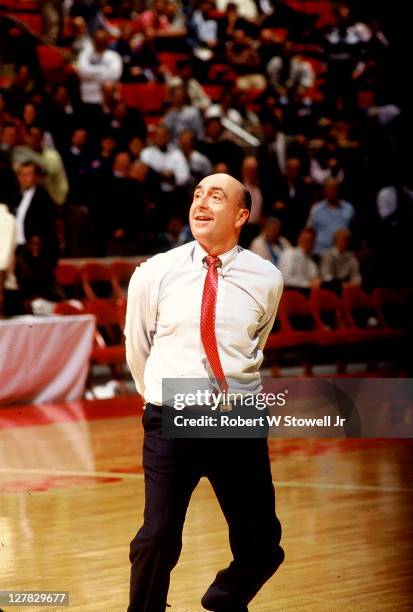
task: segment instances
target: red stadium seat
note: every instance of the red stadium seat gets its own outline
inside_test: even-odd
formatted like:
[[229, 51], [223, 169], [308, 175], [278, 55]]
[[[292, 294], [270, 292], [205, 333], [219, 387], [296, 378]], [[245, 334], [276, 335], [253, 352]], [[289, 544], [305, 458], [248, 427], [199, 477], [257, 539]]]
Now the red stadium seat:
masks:
[[119, 380], [120, 376], [120, 366], [124, 364], [126, 359], [126, 355], [123, 335], [124, 313], [125, 303], [122, 299], [116, 303], [103, 299], [94, 299], [85, 302], [85, 312], [96, 316], [97, 329], [95, 346], [92, 352], [91, 359], [92, 363], [109, 365], [116, 379]]
[[59, 262], [55, 270], [55, 277], [58, 284], [62, 289], [66, 297], [69, 299], [82, 297], [83, 292], [80, 278], [79, 267], [73, 264], [63, 262]]
[[165, 101], [167, 96], [167, 89], [166, 85], [159, 83], [134, 83], [128, 84], [122, 83], [120, 86], [121, 99], [129, 106], [139, 109], [142, 113], [161, 113]]
[[347, 323], [353, 330], [358, 332], [360, 342], [361, 341], [391, 340], [401, 336], [399, 331], [391, 329], [387, 326], [385, 321], [372, 296], [367, 293], [359, 287], [355, 286], [344, 287], [342, 300]]
[[111, 272], [110, 267], [97, 262], [90, 262], [82, 265], [79, 270], [81, 280], [84, 292], [87, 299], [92, 300], [102, 297], [106, 298], [112, 296]]
[[54, 314], [63, 315], [73, 315], [84, 314], [85, 311], [82, 302], [75, 300], [66, 300], [56, 304], [54, 308]]
[[375, 288], [372, 295], [374, 303], [379, 312], [382, 319], [388, 327], [395, 329], [401, 329], [406, 332], [412, 329], [413, 321], [413, 303], [412, 305], [413, 290], [405, 289]]
[[119, 298], [123, 298], [126, 296], [128, 284], [130, 279], [136, 268], [136, 264], [131, 262], [123, 261], [113, 261], [110, 267], [111, 279], [114, 295]]
[[265, 348], [266, 353], [274, 352], [279, 355], [288, 352], [297, 353], [307, 375], [311, 374], [311, 365], [309, 357], [310, 351], [316, 345], [317, 339], [317, 327], [307, 298], [302, 294], [297, 291], [285, 290], [282, 296], [278, 312], [278, 320], [280, 327], [279, 331], [272, 332], [269, 336]]
[[37, 48], [37, 53], [40, 65], [43, 75], [47, 77], [58, 76], [61, 72], [66, 64], [65, 55], [65, 50], [55, 46], [47, 45], [39, 45]]
[[158, 58], [161, 64], [165, 65], [173, 74], [178, 74], [178, 70], [177, 66], [178, 62], [185, 61], [189, 62], [189, 58], [188, 54], [183, 53], [165, 52], [158, 52]]
[[221, 98], [222, 94], [224, 90], [224, 86], [223, 85], [211, 84], [204, 84], [203, 87], [206, 93], [214, 102], [218, 102]]

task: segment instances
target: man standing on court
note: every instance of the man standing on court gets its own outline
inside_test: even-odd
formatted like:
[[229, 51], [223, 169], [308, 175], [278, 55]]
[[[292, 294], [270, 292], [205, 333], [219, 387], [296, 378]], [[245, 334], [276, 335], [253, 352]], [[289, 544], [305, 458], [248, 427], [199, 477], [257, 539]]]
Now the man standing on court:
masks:
[[[165, 612], [170, 575], [179, 558], [185, 517], [191, 494], [202, 476], [210, 480], [229, 527], [229, 537], [233, 560], [227, 568], [220, 571], [202, 598], [203, 608], [217, 612], [247, 612], [247, 605], [284, 560], [284, 552], [280, 546], [281, 528], [275, 513], [275, 501], [266, 438], [174, 439], [162, 436], [162, 412], [174, 409], [162, 403], [162, 379], [214, 379], [221, 390], [233, 390], [232, 381], [238, 381], [244, 390], [256, 392], [261, 388], [259, 370], [263, 357], [263, 348], [274, 321], [283, 286], [281, 274], [271, 263], [237, 245], [240, 232], [249, 215], [252, 197], [242, 184], [228, 174], [214, 174], [203, 179], [195, 189], [189, 215], [194, 241], [152, 258], [136, 270], [130, 282], [125, 330], [127, 359], [138, 390], [145, 399], [143, 463], [145, 475], [145, 500], [144, 523], [131, 543], [130, 558], [132, 564], [129, 612]], [[227, 411], [232, 406], [222, 405], [219, 409]]]

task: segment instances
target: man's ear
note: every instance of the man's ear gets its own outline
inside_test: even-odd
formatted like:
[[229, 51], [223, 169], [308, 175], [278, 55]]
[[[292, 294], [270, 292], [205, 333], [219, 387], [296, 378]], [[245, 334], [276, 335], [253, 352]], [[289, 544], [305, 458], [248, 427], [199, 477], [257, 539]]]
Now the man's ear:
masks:
[[241, 208], [239, 212], [238, 217], [236, 222], [236, 226], [240, 228], [247, 223], [250, 213], [247, 208]]

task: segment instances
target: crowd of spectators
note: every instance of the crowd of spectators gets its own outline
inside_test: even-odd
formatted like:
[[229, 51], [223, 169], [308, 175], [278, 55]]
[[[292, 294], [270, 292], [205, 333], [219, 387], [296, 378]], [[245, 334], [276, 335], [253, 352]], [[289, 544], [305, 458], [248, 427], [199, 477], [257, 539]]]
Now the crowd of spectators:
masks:
[[[53, 282], [53, 268], [60, 257], [148, 255], [192, 240], [186, 220], [194, 185], [210, 172], [227, 172], [242, 180], [253, 196], [250, 220], [242, 234], [242, 243], [281, 268], [287, 286], [308, 289], [322, 284], [338, 290], [346, 283], [366, 286], [409, 286], [408, 247], [413, 210], [413, 168], [406, 153], [404, 123], [408, 113], [394, 83], [392, 36], [373, 9], [360, 12], [359, 3], [331, 2], [323, 14], [308, 15], [288, 0], [246, 0], [236, 3], [223, 0], [181, 0], [126, 1], [72, 0], [61, 2], [43, 0], [38, 5], [44, 22], [41, 36], [25, 27], [0, 3], [0, 65], [9, 67], [10, 75], [0, 73], [0, 302], [0, 312], [11, 312], [17, 287], [25, 299], [36, 294], [36, 281], [41, 295], [59, 297]], [[146, 114], [140, 100], [128, 105], [122, 87], [137, 84], [163, 85], [167, 94], [155, 112]], [[43, 69], [37, 47], [53, 44], [62, 57], [62, 68], [52, 75]], [[164, 61], [165, 55], [175, 56], [175, 65]]]

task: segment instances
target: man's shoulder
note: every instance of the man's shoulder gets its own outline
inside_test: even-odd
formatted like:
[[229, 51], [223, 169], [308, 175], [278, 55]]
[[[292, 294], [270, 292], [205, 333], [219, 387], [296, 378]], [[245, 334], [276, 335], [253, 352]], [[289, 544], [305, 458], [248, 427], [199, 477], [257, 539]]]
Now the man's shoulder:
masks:
[[256, 274], [266, 282], [267, 281], [271, 285], [282, 281], [282, 276], [280, 271], [274, 264], [248, 249], [244, 249], [239, 247], [240, 251], [238, 255], [240, 264], [244, 270]]
[[144, 269], [151, 275], [154, 271], [161, 272], [166, 272], [171, 268], [179, 264], [180, 260], [185, 260], [194, 248], [195, 241], [191, 242], [158, 254], [154, 255], [144, 262], [141, 265], [138, 269]]

